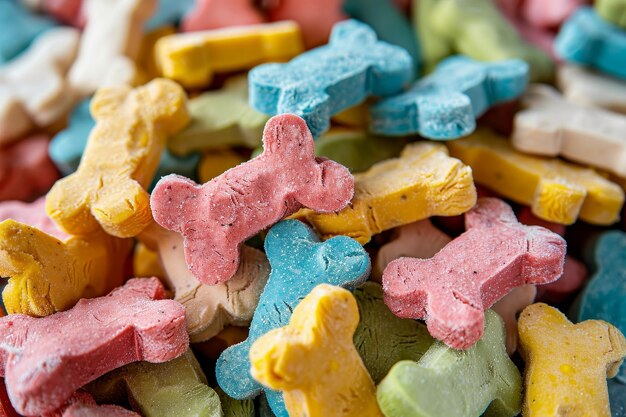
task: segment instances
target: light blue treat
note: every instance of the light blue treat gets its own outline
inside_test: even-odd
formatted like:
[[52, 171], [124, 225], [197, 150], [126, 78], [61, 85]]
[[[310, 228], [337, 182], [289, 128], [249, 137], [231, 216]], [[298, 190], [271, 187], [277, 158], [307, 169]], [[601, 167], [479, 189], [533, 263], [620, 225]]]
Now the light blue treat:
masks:
[[54, 136], [49, 146], [49, 156], [63, 175], [68, 175], [76, 171], [83, 153], [91, 129], [95, 126], [95, 120], [91, 117], [90, 110], [91, 96], [78, 104], [74, 109], [71, 114], [68, 127]]
[[614, 379], [607, 380], [611, 412], [612, 417], [626, 417], [626, 385], [621, 384], [620, 382]]
[[269, 115], [292, 113], [302, 117], [307, 123], [314, 137], [318, 137], [329, 128], [331, 115], [361, 103], [369, 96], [388, 96], [400, 92], [413, 76], [413, 63], [409, 54], [402, 48], [377, 40], [376, 33], [369, 26], [354, 20], [339, 22], [333, 27], [329, 44], [306, 52], [284, 64], [267, 64], [258, 66], [249, 72], [249, 104], [256, 110]]
[[178, 25], [179, 21], [194, 7], [195, 0], [158, 0], [158, 8], [156, 11], [148, 21], [145, 26], [146, 30], [151, 30], [168, 25]]
[[[622, 333], [626, 333], [626, 233], [619, 231], [610, 231], [602, 234], [598, 239], [595, 245], [595, 258], [597, 269], [582, 293], [580, 300], [577, 318], [579, 322], [590, 319], [599, 319], [609, 322], [618, 328]], [[626, 369], [622, 365], [616, 378], [622, 382], [626, 382]]]
[[316, 286], [323, 283], [350, 288], [354, 288], [366, 280], [370, 270], [370, 260], [365, 250], [357, 241], [345, 236], [336, 236], [322, 243], [309, 227], [297, 220], [285, 220], [274, 225], [268, 233], [265, 242], [265, 250], [271, 266], [271, 273], [251, 322], [248, 338], [243, 342], [228, 348], [220, 356], [216, 365], [216, 375], [218, 383], [227, 394], [236, 399], [243, 399], [256, 397], [264, 391], [271, 408], [277, 417], [289, 417], [283, 402], [282, 393], [265, 388], [254, 380], [249, 373], [250, 366], [249, 353], [250, 347], [259, 337], [273, 329], [287, 325], [294, 309], [307, 294]]
[[[91, 98], [87, 98], [77, 105], [71, 114], [69, 126], [64, 130], [58, 133], [52, 140], [49, 147], [49, 156], [63, 175], [68, 175], [74, 172], [78, 167], [90, 133], [95, 125], [95, 121], [90, 114], [90, 104]], [[161, 177], [169, 174], [174, 173], [196, 180], [197, 174], [197, 169], [200, 159], [200, 155], [196, 153], [183, 157], [174, 156], [166, 149], [163, 153], [156, 173], [149, 190], [153, 188]]]
[[469, 134], [475, 130], [476, 119], [494, 105], [517, 98], [523, 94], [528, 85], [529, 67], [525, 60], [513, 59], [494, 62], [480, 62], [464, 56], [458, 55], [446, 59], [440, 63], [432, 74], [420, 80], [408, 91], [400, 95], [384, 99], [370, 109], [370, 130], [375, 133], [390, 136], [400, 136], [418, 133], [427, 138], [441, 140], [455, 139]]
[[57, 25], [52, 19], [31, 13], [21, 4], [19, 0], [0, 0], [0, 65], [14, 58], [26, 49], [37, 36]]
[[345, 13], [367, 24], [373, 28], [380, 39], [403, 48], [410, 54], [413, 59], [415, 67], [415, 71], [419, 72], [421, 65], [421, 53], [417, 39], [412, 27], [408, 19], [398, 8], [392, 0], [344, 0], [343, 7]]
[[591, 7], [582, 7], [577, 10], [563, 25], [555, 41], [555, 52], [564, 60], [574, 62], [594, 68], [611, 75], [626, 79], [626, 31], [603, 20]]

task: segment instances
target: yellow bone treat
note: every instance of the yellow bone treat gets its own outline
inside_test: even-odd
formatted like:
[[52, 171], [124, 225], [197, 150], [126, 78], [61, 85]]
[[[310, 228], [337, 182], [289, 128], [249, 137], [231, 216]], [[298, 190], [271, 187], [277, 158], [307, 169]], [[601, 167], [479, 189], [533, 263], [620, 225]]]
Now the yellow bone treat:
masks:
[[198, 176], [202, 184], [220, 175], [226, 171], [246, 161], [246, 159], [231, 149], [219, 149], [205, 152], [198, 167]]
[[468, 137], [448, 143], [450, 154], [471, 166], [475, 181], [488, 187], [505, 197], [522, 204], [530, 205], [533, 214], [542, 219], [552, 222], [567, 225], [574, 223], [578, 217], [591, 224], [609, 225], [617, 221], [624, 201], [624, 192], [618, 185], [609, 181], [591, 169], [587, 169], [555, 158], [547, 158], [523, 154], [512, 147], [508, 141], [487, 130], [479, 130]]
[[626, 340], [620, 331], [610, 324], [599, 320], [590, 320], [574, 325], [559, 310], [542, 303], [537, 303], [529, 306], [522, 311], [518, 324], [521, 351], [526, 363], [525, 378], [525, 396], [523, 406], [523, 417], [562, 417], [566, 416], [587, 417], [611, 417], [606, 379], [615, 376], [626, 353]]
[[285, 404], [290, 417], [325, 417], [329, 416], [344, 417], [382, 417], [376, 399], [376, 388], [353, 343], [353, 336], [359, 321], [359, 315], [356, 300], [348, 290], [322, 283], [314, 288], [295, 309], [288, 325], [271, 331], [260, 338], [252, 346], [250, 352], [251, 374], [256, 380], [272, 389], [283, 391]]
[[112, 237], [101, 231], [82, 237], [74, 236], [62, 241], [31, 226], [9, 219], [0, 223], [0, 276], [9, 277], [8, 283], [2, 294], [6, 310], [11, 314], [19, 313], [34, 316], [45, 316], [71, 308], [81, 298], [91, 298], [105, 295], [123, 283], [124, 260], [130, 249], [131, 241]]
[[161, 265], [158, 252], [152, 250], [142, 243], [140, 242], [136, 244], [133, 255], [133, 277], [157, 277], [161, 279], [166, 275]]
[[307, 221], [326, 239], [336, 235], [346, 235], [355, 239], [365, 245], [374, 234], [433, 216], [452, 216], [461, 214], [471, 209], [476, 204], [476, 192], [472, 176], [472, 170], [457, 159], [449, 157], [445, 145], [426, 142], [421, 142], [407, 145], [399, 157], [377, 163], [364, 173], [355, 174], [355, 191], [353, 200], [348, 207], [337, 213], [323, 214], [307, 209], [300, 210], [292, 217]]
[[208, 86], [214, 74], [250, 69], [261, 63], [286, 61], [304, 51], [299, 27], [294, 21], [283, 21], [274, 23], [260, 24], [172, 35], [159, 40], [156, 46], [157, 61], [163, 76], [176, 80], [187, 88], [198, 88]]
[[165, 135], [177, 132], [188, 123], [189, 118], [185, 104], [186, 96], [181, 87], [171, 80], [155, 79], [144, 86], [133, 89], [126, 87], [104, 88], [98, 91], [92, 100], [91, 111], [96, 121], [77, 171], [56, 183], [47, 195], [46, 212], [64, 231], [76, 235], [85, 235], [98, 230], [100, 226], [109, 234], [119, 237], [136, 237], [152, 220], [149, 204], [149, 195], [144, 189], [151, 183], [165, 145]]

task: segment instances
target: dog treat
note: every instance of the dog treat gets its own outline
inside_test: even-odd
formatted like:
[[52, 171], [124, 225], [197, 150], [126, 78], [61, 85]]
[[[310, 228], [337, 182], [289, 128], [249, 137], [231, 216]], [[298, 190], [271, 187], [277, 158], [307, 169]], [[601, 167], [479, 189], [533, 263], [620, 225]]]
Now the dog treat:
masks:
[[69, 28], [54, 28], [39, 36], [25, 52], [7, 64], [0, 67], [0, 145], [14, 142], [37, 127], [45, 127], [57, 121], [67, 113], [72, 105], [71, 96], [67, 92], [66, 72], [74, 60], [79, 40], [79, 31]]
[[314, 137], [318, 137], [330, 128], [330, 117], [346, 109], [362, 103], [370, 96], [387, 96], [400, 93], [405, 85], [413, 78], [413, 63], [409, 54], [402, 48], [377, 40], [376, 33], [368, 26], [355, 20], [350, 20], [334, 25], [329, 44], [303, 53], [285, 64], [266, 64], [253, 68], [249, 74], [249, 103], [254, 109], [269, 115], [292, 113], [302, 117], [306, 122]]
[[626, 114], [626, 80], [622, 80], [573, 64], [562, 64], [557, 71], [557, 80], [559, 88], [567, 100], [580, 104], [598, 107], [624, 114]]
[[165, 142], [165, 136], [180, 130], [189, 121], [185, 103], [185, 94], [181, 87], [169, 80], [157, 79], [144, 86], [133, 89], [126, 87], [112, 87], [99, 90], [92, 100], [91, 111], [97, 122], [91, 133], [81, 162], [76, 172], [57, 182], [47, 195], [46, 212], [66, 232], [79, 235], [91, 233], [102, 227], [109, 234], [119, 237], [134, 237], [151, 222], [149, 195], [145, 190], [153, 179]]
[[375, 133], [392, 136], [399, 136], [417, 133], [427, 138], [441, 140], [455, 139], [466, 135], [475, 130], [477, 119], [491, 107], [497, 104], [518, 98], [525, 92], [528, 82], [528, 64], [519, 59], [504, 60], [490, 63], [478, 62], [464, 56], [458, 55], [446, 59], [440, 63], [432, 74], [417, 81], [407, 92], [382, 100], [370, 109], [370, 130]]
[[137, 362], [126, 365], [111, 372], [90, 383], [86, 388], [99, 403], [110, 403], [125, 402], [127, 398], [135, 410], [145, 417], [198, 416], [215, 417], [222, 417], [219, 397], [215, 391], [208, 386], [206, 377], [192, 352], [189, 350], [179, 357], [164, 363]]
[[245, 240], [304, 206], [322, 212], [332, 212], [340, 210], [348, 204], [353, 194], [353, 177], [346, 168], [332, 161], [315, 160], [313, 139], [304, 121], [295, 115], [280, 115], [269, 120], [263, 134], [264, 151], [261, 155], [226, 172], [201, 186], [183, 177], [172, 175], [160, 180], [151, 196], [152, 213], [157, 223], [169, 230], [176, 231], [184, 237], [185, 257], [190, 270], [200, 282], [211, 285], [228, 281], [237, 270], [239, 262], [239, 246]]
[[30, 13], [19, 1], [10, 0], [0, 2], [0, 27], [2, 27], [2, 31], [0, 31], [0, 66], [13, 59], [25, 50], [37, 37], [55, 26], [54, 21], [46, 17]]
[[359, 321], [359, 314], [355, 298], [348, 290], [321, 283], [298, 304], [286, 326], [272, 330], [255, 341], [250, 349], [251, 373], [256, 380], [273, 389], [283, 392], [285, 405], [290, 417], [322, 417], [331, 415], [346, 416], [383, 416], [376, 401], [376, 388], [355, 347], [352, 338]]
[[419, 360], [434, 342], [424, 325], [414, 320], [399, 318], [391, 313], [383, 300], [383, 291], [380, 285], [373, 282], [367, 282], [354, 290], [354, 296], [357, 300], [360, 320], [354, 335], [354, 343], [362, 359], [364, 364], [375, 383], [379, 383], [389, 371], [394, 364], [402, 360]]
[[77, 391], [68, 401], [56, 410], [52, 412], [43, 414], [42, 417], [140, 417], [140, 415], [134, 412], [115, 405], [97, 405], [93, 397], [85, 391]]
[[167, 144], [169, 150], [176, 155], [186, 155], [192, 152], [212, 150], [226, 146], [242, 146], [250, 148], [254, 148], [260, 145], [263, 129], [269, 117], [250, 108], [248, 104], [248, 83], [246, 77], [234, 77], [227, 80], [221, 90], [206, 92], [189, 100], [188, 106], [191, 117], [191, 122], [185, 129], [169, 138]]
[[240, 154], [229, 149], [215, 149], [217, 150], [209, 151], [204, 153], [198, 167], [198, 177], [201, 183], [205, 183], [220, 175], [230, 169], [247, 161], [247, 159], [240, 155]]
[[187, 350], [188, 338], [185, 329], [184, 309], [179, 303], [169, 300], [163, 300], [164, 289], [157, 279], [133, 279], [107, 296], [89, 300], [83, 299], [70, 310], [42, 318], [37, 318], [16, 314], [0, 318], [0, 367], [12, 402], [17, 412], [27, 415], [34, 415], [51, 411], [63, 404], [78, 388], [111, 370], [135, 361], [162, 362], [176, 358]]
[[508, 354], [511, 355], [516, 351], [518, 342], [517, 315], [526, 307], [534, 302], [537, 294], [537, 289], [532, 283], [524, 286], [515, 288], [492, 306], [492, 310], [499, 314], [504, 323], [506, 331], [506, 349]]
[[[340, 236], [321, 242], [310, 228], [297, 220], [287, 220], [279, 223], [271, 228], [265, 240], [265, 248], [271, 267], [271, 273], [251, 322], [249, 335], [246, 341], [226, 349], [218, 359], [216, 373], [218, 383], [227, 394], [237, 399], [256, 398], [264, 388], [249, 375], [250, 363], [248, 353], [252, 344], [262, 335], [289, 322], [293, 310], [306, 295], [319, 284], [328, 284], [353, 288], [364, 282], [370, 271], [370, 264], [368, 255], [358, 242], [345, 236]], [[287, 416], [280, 392], [265, 390], [273, 412], [279, 417]]]
[[198, 31], [216, 29], [232, 26], [261, 24], [265, 21], [264, 17], [255, 9], [253, 0], [196, 0], [195, 7], [185, 17], [181, 25], [183, 31]]
[[621, 27], [622, 29], [626, 29], [626, 1], [622, 0], [597, 0], [594, 5], [597, 14], [605, 20], [610, 22]]
[[515, 115], [512, 143], [515, 148], [523, 152], [549, 156], [559, 155], [580, 163], [587, 164], [612, 172], [620, 176], [626, 177], [626, 165], [622, 162], [626, 157], [626, 139], [623, 134], [626, 129], [626, 116], [601, 109], [589, 107], [566, 101], [551, 87], [544, 85], [532, 85], [522, 101], [524, 108]]
[[265, 62], [286, 61], [302, 52], [303, 47], [299, 28], [295, 22], [286, 21], [282, 22], [242, 26], [199, 32], [171, 35], [158, 40], [156, 47], [157, 60], [163, 75], [176, 81], [188, 88], [201, 88], [209, 85], [215, 74], [248, 69]]
[[568, 225], [574, 223], [578, 217], [585, 221], [593, 224], [608, 225], [615, 223], [619, 218], [624, 201], [624, 191], [616, 184], [611, 182], [592, 170], [555, 159], [549, 159], [527, 155], [517, 151], [506, 140], [487, 130], [480, 130], [468, 137], [447, 144], [452, 156], [461, 160], [472, 168], [472, 173], [476, 182], [486, 186], [503, 196], [520, 203], [530, 205], [533, 214], [542, 219], [552, 222]]
[[520, 412], [522, 397], [522, 383], [520, 373], [506, 353], [504, 344], [505, 336], [502, 321], [496, 313], [488, 310], [485, 313], [485, 328], [484, 335], [474, 346], [464, 351], [455, 350], [440, 342], [435, 342], [419, 361], [399, 361], [378, 386], [377, 396], [380, 407], [386, 417], [399, 417], [403, 416], [426, 417], [456, 416], [461, 417], [476, 417], [484, 414], [497, 417], [514, 417]]
[[581, 7], [567, 20], [561, 28], [555, 42], [555, 50], [562, 59], [597, 69], [607, 74], [626, 79], [626, 30], [603, 20], [591, 7]]
[[529, 417], [539, 416], [543, 417], [562, 416], [564, 412], [573, 415], [591, 415], [601, 417], [611, 417], [606, 379], [614, 377], [626, 354], [626, 340], [620, 331], [610, 324], [599, 320], [590, 320], [574, 325], [559, 310], [542, 303], [537, 303], [527, 307], [520, 316], [519, 323], [520, 348], [526, 363], [525, 374], [525, 394], [523, 406], [523, 415]]
[[368, 171], [354, 175], [355, 187], [354, 197], [348, 207], [337, 213], [317, 213], [311, 210], [301, 210], [294, 217], [307, 221], [325, 238], [338, 235], [347, 235], [364, 244], [370, 241], [372, 236], [383, 231], [437, 215], [446, 216], [459, 215], [469, 210], [476, 203], [476, 192], [472, 178], [471, 169], [456, 159], [448, 157], [446, 146], [432, 143], [420, 142], [406, 146], [399, 158], [389, 159], [374, 165]]
[[174, 299], [185, 306], [188, 332], [192, 342], [205, 341], [215, 336], [228, 325], [243, 326], [249, 325], [269, 275], [269, 267], [266, 257], [261, 251], [242, 245], [241, 261], [235, 275], [227, 282], [217, 285], [205, 285], [198, 281], [189, 270], [185, 262], [182, 237], [176, 233], [166, 230], [155, 224], [151, 224], [138, 237], [157, 252], [165, 273], [164, 278], [174, 292]]
[[516, 287], [528, 284], [540, 284], [552, 282], [559, 278], [563, 271], [566, 243], [559, 235], [537, 226], [526, 226], [518, 223], [512, 210], [506, 203], [494, 198], [482, 198], [465, 217], [467, 231], [454, 240], [430, 259], [400, 258], [390, 263], [383, 272], [383, 285], [386, 303], [394, 314], [402, 318], [425, 319], [431, 335], [455, 349], [466, 349], [471, 346], [481, 337], [483, 329], [484, 311]]

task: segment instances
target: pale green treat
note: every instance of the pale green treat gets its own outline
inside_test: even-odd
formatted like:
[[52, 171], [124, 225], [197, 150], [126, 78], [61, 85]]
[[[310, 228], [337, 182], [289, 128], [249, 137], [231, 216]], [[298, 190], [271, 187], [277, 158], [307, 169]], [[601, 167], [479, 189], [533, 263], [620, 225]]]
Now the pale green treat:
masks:
[[224, 417], [255, 417], [255, 412], [254, 401], [251, 399], [241, 400], [237, 400], [231, 397], [224, 393], [222, 389], [218, 385], [215, 390], [219, 396]]
[[219, 398], [216, 392], [208, 386], [206, 378], [191, 350], [174, 360], [162, 363], [136, 362], [117, 369], [107, 374], [86, 386], [87, 391], [91, 393], [98, 403], [124, 403], [127, 399], [133, 409], [146, 417], [195, 417], [199, 416], [208, 417], [219, 417], [223, 416]]
[[415, 0], [414, 9], [414, 25], [421, 43], [423, 58], [427, 72], [431, 71], [439, 61], [452, 54], [459, 53], [480, 61], [496, 61], [513, 58], [523, 59], [529, 64], [531, 81], [550, 81], [554, 75], [554, 64], [548, 55], [523, 40], [498, 9], [493, 0]]
[[626, 0], [595, 0], [594, 6], [598, 14], [604, 19], [616, 25], [626, 29]]
[[358, 303], [360, 321], [354, 336], [354, 343], [366, 367], [375, 383], [379, 383], [383, 377], [387, 374], [393, 365], [402, 360], [417, 361], [424, 355], [434, 341], [428, 332], [426, 326], [415, 320], [400, 318], [394, 315], [384, 303], [382, 286], [373, 282], [367, 282], [353, 291]]
[[261, 144], [263, 129], [270, 117], [253, 110], [248, 104], [248, 85], [246, 76], [240, 76], [228, 80], [220, 90], [206, 92], [188, 101], [188, 107], [192, 117], [191, 122], [183, 131], [169, 138], [167, 144], [169, 150], [176, 155], [186, 155], [193, 152], [213, 149], [228, 146], [241, 146], [253, 148]]
[[428, 351], [418, 362], [402, 361], [396, 364], [378, 386], [377, 397], [380, 408], [386, 417], [478, 417], [482, 415], [489, 417], [514, 417], [520, 412], [522, 396], [522, 382], [520, 372], [507, 355], [505, 348], [505, 333], [502, 321], [495, 312], [488, 309], [485, 313], [485, 331], [483, 337], [473, 346], [465, 351], [453, 349], [438, 341], [434, 343]]
[[330, 132], [324, 135], [315, 142], [315, 152], [316, 156], [322, 156], [333, 160], [349, 168], [354, 173], [368, 170], [371, 166], [380, 161], [398, 156], [406, 144], [406, 141], [393, 138], [378, 138], [360, 130], [330, 130]]

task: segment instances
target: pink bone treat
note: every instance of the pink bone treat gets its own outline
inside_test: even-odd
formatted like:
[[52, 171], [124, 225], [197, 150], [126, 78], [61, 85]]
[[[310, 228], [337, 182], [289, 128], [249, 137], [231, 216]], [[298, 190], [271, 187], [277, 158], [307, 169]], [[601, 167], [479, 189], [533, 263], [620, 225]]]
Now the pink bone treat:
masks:
[[526, 0], [522, 2], [521, 9], [522, 14], [525, 20], [536, 27], [551, 29], [557, 28], [566, 20], [567, 20], [574, 11], [588, 2], [584, 0], [552, 0], [548, 1], [542, 0]]
[[152, 213], [156, 222], [166, 229], [178, 232], [184, 237], [185, 258], [190, 270], [199, 281], [209, 285], [215, 285], [229, 280], [237, 272], [239, 261], [239, 249], [242, 242], [303, 207], [322, 212], [334, 212], [343, 209], [350, 201], [354, 192], [354, 179], [347, 168], [333, 161], [322, 158], [315, 158], [313, 138], [303, 119], [290, 113], [270, 118], [263, 132], [264, 151], [261, 155], [228, 171], [200, 186], [191, 180], [177, 175], [169, 175], [159, 181], [151, 196]]
[[48, 155], [48, 137], [41, 135], [28, 137], [8, 146], [0, 149], [0, 201], [9, 200], [26, 200], [37, 194], [47, 191], [59, 177], [58, 171]]
[[77, 391], [65, 404], [58, 409], [50, 413], [45, 413], [40, 417], [142, 417], [137, 413], [115, 405], [98, 405], [93, 397], [88, 393], [84, 391]]
[[334, 24], [348, 18], [342, 11], [343, 0], [318, 0], [314, 1], [290, 0], [264, 0], [270, 21], [292, 20], [297, 22], [301, 29], [305, 45], [307, 49], [327, 43], [330, 35], [331, 30]]
[[82, 12], [82, 6], [83, 0], [43, 0], [43, 8], [45, 12], [53, 16], [63, 23], [79, 28], [83, 28], [86, 22], [86, 20]]
[[[587, 279], [588, 273], [586, 266], [581, 262], [567, 254], [565, 261], [563, 275], [557, 280], [551, 283], [538, 287], [537, 298], [540, 301], [556, 303], [561, 302], [578, 290]], [[558, 234], [564, 237], [566, 230], [566, 226], [550, 222], [539, 218], [534, 215], [529, 207], [523, 207], [518, 213], [518, 219], [522, 224], [530, 225], [541, 226]]]
[[184, 19], [181, 26], [183, 31], [198, 31], [222, 28], [230, 26], [259, 24], [264, 22], [264, 18], [254, 5], [254, 0], [196, 0], [196, 6]]
[[562, 237], [542, 227], [521, 225], [517, 220], [510, 206], [496, 198], [480, 198], [476, 206], [465, 217], [466, 231], [447, 245], [431, 259], [402, 258], [392, 261], [383, 272], [383, 285], [385, 302], [393, 313], [402, 318], [425, 319], [430, 334], [455, 349], [465, 349], [472, 346], [483, 334], [484, 310], [490, 307], [514, 288], [528, 284], [545, 284], [557, 279], [562, 275], [566, 244]]
[[157, 278], [132, 279], [106, 296], [92, 299], [81, 299], [72, 309], [41, 318], [17, 314], [6, 316], [0, 319], [0, 376], [4, 376], [9, 397], [16, 410], [21, 414], [31, 416], [54, 411], [65, 403], [77, 389], [110, 371], [129, 363], [138, 361], [163, 362], [176, 358], [188, 349], [188, 336], [186, 330], [184, 306], [172, 300], [163, 300], [164, 288]]
[[45, 195], [31, 203], [26, 203], [19, 201], [8, 201], [0, 202], [0, 222], [8, 219], [12, 219], [25, 224], [36, 228], [63, 241], [68, 239], [70, 235], [60, 230], [56, 225], [53, 220], [48, 217], [45, 210]]

